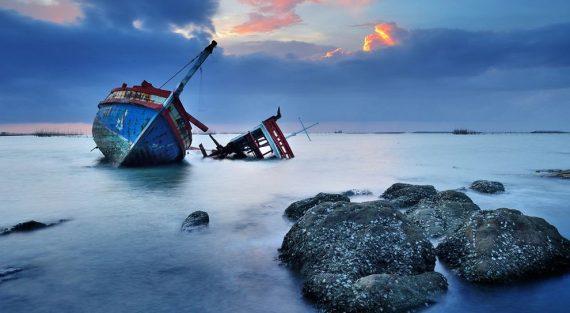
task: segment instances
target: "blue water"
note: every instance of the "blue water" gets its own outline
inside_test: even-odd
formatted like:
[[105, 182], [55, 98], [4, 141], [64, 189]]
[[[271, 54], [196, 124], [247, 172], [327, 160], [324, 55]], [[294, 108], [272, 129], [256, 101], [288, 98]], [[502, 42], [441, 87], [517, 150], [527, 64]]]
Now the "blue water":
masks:
[[[377, 195], [394, 182], [432, 184], [440, 190], [462, 187], [477, 179], [495, 179], [505, 183], [507, 193], [491, 196], [467, 192], [483, 209], [510, 207], [548, 220], [566, 237], [570, 237], [570, 181], [537, 177], [532, 171], [545, 168], [570, 168], [570, 135], [539, 135], [541, 134], [457, 136], [442, 134], [342, 135], [313, 135], [312, 143], [299, 136], [290, 140], [297, 158], [287, 161], [250, 162], [203, 160], [199, 155], [188, 155], [185, 164], [145, 169], [116, 169], [100, 162], [100, 152], [88, 150], [95, 146], [91, 138], [0, 137], [0, 228], [31, 219], [47, 222], [67, 218], [71, 221], [41, 231], [0, 237], [0, 268], [17, 267], [24, 270], [0, 282], [0, 312], [317, 312], [301, 295], [301, 278], [280, 264], [277, 259], [277, 250], [291, 224], [281, 216], [289, 202], [323, 191], [335, 192], [355, 188], [368, 188]], [[566, 312], [570, 304], [570, 275], [501, 287], [478, 286], [462, 282], [438, 263], [437, 268], [449, 278], [450, 290], [438, 303], [425, 312]], [[202, 232], [180, 233], [179, 227], [187, 214], [199, 209], [210, 213], [210, 226]], [[210, 144], [208, 139], [198, 135], [195, 141]], [[219, 139], [224, 142], [232, 136], [220, 135]], [[353, 201], [372, 199], [364, 196]]]

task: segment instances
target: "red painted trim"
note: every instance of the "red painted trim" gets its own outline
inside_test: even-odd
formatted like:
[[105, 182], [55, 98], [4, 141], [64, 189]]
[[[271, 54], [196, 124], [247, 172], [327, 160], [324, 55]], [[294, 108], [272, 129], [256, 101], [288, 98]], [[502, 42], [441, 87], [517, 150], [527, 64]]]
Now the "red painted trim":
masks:
[[276, 121], [276, 117], [272, 117], [262, 122], [269, 132], [278, 149], [279, 149], [282, 156], [287, 159], [294, 158], [294, 154], [281, 130]]
[[[173, 105], [174, 107], [183, 118], [187, 114], [182, 103], [178, 100], [176, 100]], [[186, 131], [191, 135], [192, 129], [192, 127], [190, 123], [186, 118], [184, 123]]]
[[124, 84], [120, 87], [115, 88], [110, 92], [121, 91], [121, 90], [128, 91], [126, 90], [141, 92], [166, 98], [170, 95], [171, 91], [167, 90], [160, 89], [155, 87], [150, 83], [146, 82], [148, 81], [143, 81], [140, 86], [136, 86], [129, 87], [128, 88], [126, 84]]
[[151, 102], [148, 102], [136, 99], [113, 98], [112, 98], [108, 99], [107, 99], [100, 102], [100, 105], [110, 105], [119, 103], [124, 104], [130, 104], [137, 105], [145, 107], [156, 110], [158, 111], [158, 110], [162, 109], [162, 105]]
[[208, 131], [209, 128], [201, 122], [191, 115], [189, 113], [185, 112], [185, 116], [188, 121], [196, 126], [201, 130], [204, 132]]
[[176, 99], [174, 103], [175, 107], [177, 108], [179, 112], [187, 121], [188, 122], [196, 126], [205, 133], [209, 128], [201, 122], [188, 113], [187, 112], [182, 104], [179, 99]]

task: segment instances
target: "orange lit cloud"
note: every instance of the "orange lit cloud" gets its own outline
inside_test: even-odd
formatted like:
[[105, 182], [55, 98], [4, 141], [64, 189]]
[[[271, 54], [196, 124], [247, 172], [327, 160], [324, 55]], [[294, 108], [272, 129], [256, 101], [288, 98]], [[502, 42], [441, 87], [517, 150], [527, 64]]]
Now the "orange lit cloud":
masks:
[[328, 51], [327, 50], [323, 56], [322, 54], [321, 60], [331, 58], [348, 55], [350, 55], [353, 53], [349, 51], [345, 51], [345, 50], [341, 48], [337, 48]]
[[232, 32], [242, 35], [246, 34], [264, 32], [270, 32], [274, 30], [299, 23], [303, 20], [295, 12], [296, 7], [301, 4], [307, 2], [319, 3], [321, 0], [238, 0], [247, 5], [254, 7], [255, 12], [249, 14], [249, 19], [245, 22], [232, 28]]
[[373, 0], [336, 0], [337, 3], [342, 6], [352, 8], [357, 7], [361, 7], [369, 5], [372, 1]]
[[397, 43], [392, 34], [395, 27], [395, 25], [390, 23], [381, 23], [375, 25], [374, 33], [367, 35], [364, 39], [362, 50], [366, 52], [369, 52], [383, 46], [393, 46], [397, 44]]
[[240, 35], [264, 32], [270, 32], [282, 28], [303, 22], [296, 12], [297, 6], [304, 3], [323, 4], [338, 5], [350, 8], [359, 8], [370, 4], [372, 0], [238, 0], [244, 4], [254, 8], [254, 12], [249, 14], [248, 21], [233, 27], [232, 32]]
[[250, 13], [249, 20], [242, 24], [238, 25], [233, 28], [233, 32], [239, 34], [245, 34], [263, 32], [268, 32], [284, 27], [295, 24], [300, 23], [301, 21], [300, 17], [296, 14], [292, 12], [288, 12], [280, 15], [265, 15], [257, 13]]
[[83, 17], [83, 13], [78, 3], [71, 0], [30, 0], [26, 1], [0, 1], [0, 7], [2, 8], [14, 10], [21, 14], [40, 20], [42, 20], [60, 24], [72, 23]]

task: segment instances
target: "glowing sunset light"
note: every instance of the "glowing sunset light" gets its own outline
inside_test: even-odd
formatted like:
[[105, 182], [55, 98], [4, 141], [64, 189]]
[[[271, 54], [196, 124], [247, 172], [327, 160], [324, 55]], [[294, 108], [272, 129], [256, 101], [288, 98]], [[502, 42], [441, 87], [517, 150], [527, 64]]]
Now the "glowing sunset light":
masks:
[[396, 45], [396, 41], [392, 38], [393, 25], [388, 23], [381, 23], [376, 25], [375, 26], [375, 32], [366, 36], [363, 43], [362, 50], [366, 52], [369, 52], [378, 47], [383, 45], [386, 46], [392, 46]]
[[322, 57], [326, 58], [329, 58], [339, 54], [343, 54], [343, 52], [342, 48], [337, 48], [326, 52], [324, 56]]

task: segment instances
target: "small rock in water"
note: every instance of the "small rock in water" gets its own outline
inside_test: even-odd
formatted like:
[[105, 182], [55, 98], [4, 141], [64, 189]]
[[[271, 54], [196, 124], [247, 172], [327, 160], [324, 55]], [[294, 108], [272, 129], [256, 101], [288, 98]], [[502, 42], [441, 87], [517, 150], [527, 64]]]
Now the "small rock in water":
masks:
[[13, 226], [11, 228], [5, 229], [2, 231], [1, 235], [7, 235], [12, 233], [23, 232], [29, 232], [49, 227], [68, 221], [69, 220], [63, 219], [62, 219], [58, 221], [57, 222], [45, 224], [45, 223], [38, 222], [34, 220], [32, 220], [20, 223]]
[[181, 230], [190, 232], [198, 228], [206, 227], [209, 223], [209, 216], [207, 212], [201, 211], [195, 211], [188, 216], [183, 223], [181, 227]]
[[11, 267], [7, 267], [7, 268], [0, 269], [0, 283], [4, 282], [5, 281], [12, 280], [16, 278], [14, 275], [15, 274], [23, 270], [22, 268]]
[[319, 193], [314, 197], [308, 198], [303, 200], [297, 201], [288, 206], [285, 211], [285, 215], [292, 220], [296, 220], [303, 216], [305, 212], [314, 206], [324, 202], [350, 202], [350, 199], [345, 195], [339, 194], [323, 193]]
[[482, 180], [478, 180], [473, 182], [470, 186], [470, 188], [474, 190], [482, 193], [493, 194], [506, 191], [505, 190], [504, 186], [501, 182], [493, 181]]
[[370, 195], [374, 194], [369, 190], [363, 189], [352, 189], [341, 193], [341, 195], [343, 195], [348, 197], [359, 196]]
[[548, 177], [566, 179], [570, 179], [570, 169], [566, 170], [556, 169], [550, 169], [546, 170], [538, 170], [535, 172], [543, 176]]
[[441, 261], [454, 270], [458, 275], [471, 282], [492, 283], [500, 283], [557, 273], [567, 273], [570, 269], [570, 241], [560, 235], [556, 228], [541, 218], [527, 216], [516, 210], [501, 208], [503, 209], [478, 211], [470, 216], [464, 225], [452, 235], [444, 239], [437, 247], [437, 253]]
[[48, 227], [48, 225], [43, 223], [32, 220], [29, 221], [17, 224], [11, 228], [12, 233], [13, 232], [24, 232], [31, 231], [43, 228]]
[[429, 185], [416, 185], [401, 183], [396, 183], [391, 186], [382, 194], [382, 198], [389, 200], [395, 204], [395, 205], [403, 208], [412, 206], [420, 202], [420, 200], [434, 196], [438, 193], [433, 186]]

